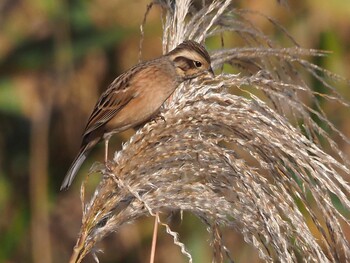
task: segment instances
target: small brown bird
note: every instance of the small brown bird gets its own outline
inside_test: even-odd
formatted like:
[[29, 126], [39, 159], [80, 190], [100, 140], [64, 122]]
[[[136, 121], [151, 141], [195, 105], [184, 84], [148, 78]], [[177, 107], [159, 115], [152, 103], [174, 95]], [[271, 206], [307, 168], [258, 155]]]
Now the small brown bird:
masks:
[[94, 108], [89, 118], [83, 134], [80, 150], [67, 173], [61, 186], [61, 190], [66, 189], [70, 186], [76, 174], [90, 151], [97, 143], [103, 139], [105, 140], [105, 162], [107, 161], [108, 145], [108, 141], [112, 135], [137, 126], [142, 124], [149, 120], [157, 114], [161, 106], [174, 91], [180, 83], [186, 80], [192, 79], [203, 74], [209, 74], [214, 75], [210, 63], [210, 56], [204, 47], [196, 42], [188, 40], [179, 45], [173, 50], [166, 54], [158, 58], [138, 64], [119, 76], [112, 82], [107, 90], [101, 95]]

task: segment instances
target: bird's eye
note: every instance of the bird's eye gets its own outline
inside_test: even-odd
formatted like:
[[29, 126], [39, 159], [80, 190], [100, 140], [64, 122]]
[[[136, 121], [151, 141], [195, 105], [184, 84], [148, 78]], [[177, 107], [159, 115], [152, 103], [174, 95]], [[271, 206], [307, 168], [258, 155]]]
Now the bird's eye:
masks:
[[194, 61], [194, 63], [195, 67], [200, 68], [202, 65], [202, 63], [198, 61]]

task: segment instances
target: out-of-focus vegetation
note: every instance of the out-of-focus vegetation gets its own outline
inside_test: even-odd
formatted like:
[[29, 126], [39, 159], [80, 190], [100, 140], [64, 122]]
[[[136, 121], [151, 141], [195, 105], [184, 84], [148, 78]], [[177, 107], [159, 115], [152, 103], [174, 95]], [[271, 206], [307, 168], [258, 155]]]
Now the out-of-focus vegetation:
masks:
[[[80, 175], [67, 192], [59, 192], [60, 184], [79, 147], [81, 134], [88, 116], [100, 92], [120, 73], [138, 62], [140, 33], [139, 29], [148, 1], [104, 0], [81, 1], [3, 0], [0, 4], [0, 216], [0, 262], [67, 262], [78, 234], [81, 217], [81, 210], [79, 198]], [[317, 64], [350, 79], [350, 1], [323, 1], [309, 0], [296, 3], [291, 1], [285, 6], [273, 1], [233, 1], [236, 6], [256, 10], [275, 19], [288, 30], [302, 47], [331, 50], [331, 54], [319, 60]], [[107, 253], [99, 255], [101, 262], [146, 262], [149, 256], [153, 219], [146, 218], [132, 225], [128, 225], [99, 245]], [[185, 214], [185, 221], [175, 220], [173, 230], [179, 229], [181, 238], [191, 251], [195, 262], [209, 262], [211, 257], [206, 242], [209, 238], [204, 228], [193, 216]], [[157, 7], [151, 11], [146, 23], [142, 60], [161, 55], [161, 10]], [[160, 230], [156, 262], [186, 262], [184, 258], [169, 236]], [[245, 246], [241, 236], [231, 236], [232, 251], [237, 262], [258, 262], [258, 256], [251, 247]], [[344, 111], [324, 104], [328, 117], [346, 134], [350, 137], [350, 125]], [[280, 37], [267, 21], [252, 15], [252, 21], [266, 33], [275, 34], [276, 42]], [[86, 173], [94, 162], [103, 160], [101, 147], [90, 155], [80, 174]], [[117, 150], [131, 131], [115, 138], [110, 149]], [[338, 85], [339, 92], [350, 101], [349, 85]], [[92, 175], [91, 186], [99, 177]], [[343, 149], [349, 156], [350, 149]], [[94, 261], [91, 256], [86, 262]]]

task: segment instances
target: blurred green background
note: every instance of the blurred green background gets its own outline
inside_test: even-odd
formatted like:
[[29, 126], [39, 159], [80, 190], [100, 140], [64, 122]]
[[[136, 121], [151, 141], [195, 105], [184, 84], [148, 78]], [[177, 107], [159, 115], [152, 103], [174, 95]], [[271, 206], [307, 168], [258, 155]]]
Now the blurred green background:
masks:
[[[103, 147], [98, 147], [90, 155], [70, 189], [66, 192], [59, 192], [60, 184], [79, 147], [81, 134], [88, 116], [100, 93], [116, 76], [138, 62], [140, 33], [139, 27], [149, 1], [139, 0], [130, 1], [124, 0], [0, 0], [0, 262], [67, 262], [79, 231], [81, 219], [80, 184], [94, 161], [103, 161]], [[232, 1], [236, 7], [253, 9], [272, 17], [285, 27], [302, 47], [331, 50], [332, 54], [316, 61], [319, 65], [350, 79], [350, 1], [339, 0], [329, 1], [308, 0], [288, 2], [288, 6], [280, 5], [275, 1]], [[99, 254], [100, 262], [148, 262], [154, 218], [144, 218], [106, 238], [99, 246], [105, 252]], [[194, 262], [211, 262], [211, 254], [208, 243], [210, 237], [199, 220], [185, 213], [185, 221], [175, 220], [173, 228], [180, 232], [180, 236], [194, 257]], [[161, 55], [161, 9], [155, 6], [151, 11], [146, 24], [142, 60]], [[160, 228], [156, 262], [188, 262], [164, 229]], [[241, 234], [227, 235], [226, 241], [231, 249], [234, 262], [259, 262], [257, 253], [244, 243]], [[328, 107], [326, 111], [338, 128], [350, 137], [349, 114], [339, 108]], [[251, 15], [252, 21], [283, 46], [280, 36], [266, 20]], [[115, 138], [110, 149], [117, 150], [133, 131], [128, 131]], [[350, 101], [349, 85], [338, 85], [339, 92]], [[88, 181], [92, 191], [98, 180], [98, 175]], [[340, 146], [350, 156], [349, 145]], [[84, 262], [93, 262], [93, 258], [89, 255]]]

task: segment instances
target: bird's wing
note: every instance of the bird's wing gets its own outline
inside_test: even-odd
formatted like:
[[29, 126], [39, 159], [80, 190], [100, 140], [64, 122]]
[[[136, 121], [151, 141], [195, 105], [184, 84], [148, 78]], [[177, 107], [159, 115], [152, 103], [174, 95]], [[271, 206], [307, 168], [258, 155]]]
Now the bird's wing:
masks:
[[134, 68], [116, 78], [107, 90], [101, 95], [94, 108], [89, 118], [83, 134], [84, 137], [90, 133], [94, 131], [105, 124], [110, 120], [127, 104], [136, 97], [134, 90], [129, 87], [130, 82], [140, 69], [138, 68]]

